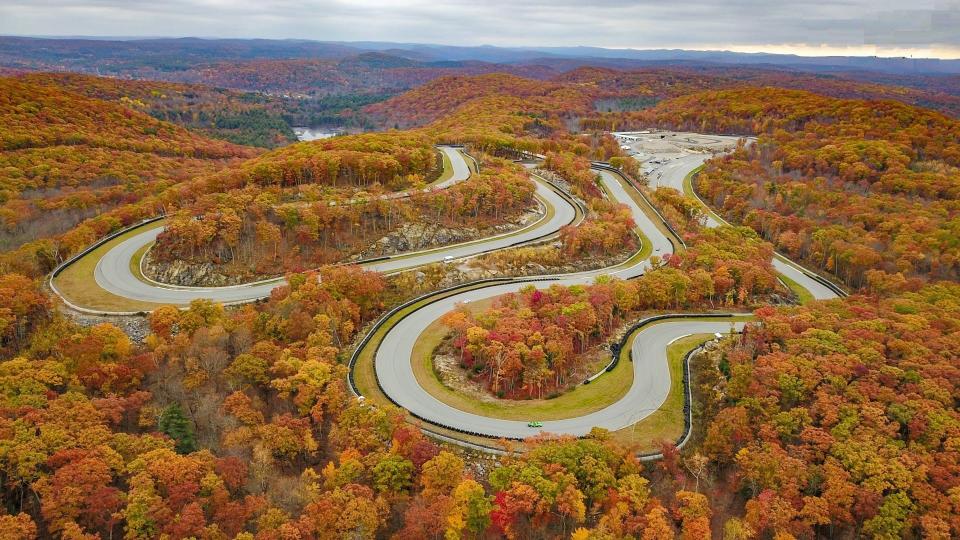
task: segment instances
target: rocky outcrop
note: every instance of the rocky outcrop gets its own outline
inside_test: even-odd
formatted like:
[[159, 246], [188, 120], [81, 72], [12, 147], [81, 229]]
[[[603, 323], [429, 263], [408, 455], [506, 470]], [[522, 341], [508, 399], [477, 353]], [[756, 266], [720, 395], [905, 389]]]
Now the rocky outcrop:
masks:
[[483, 229], [464, 227], [450, 228], [438, 224], [417, 222], [405, 224], [376, 241], [365, 250], [349, 259], [353, 261], [416, 251], [470, 241], [510, 232], [525, 227], [544, 216], [539, 208], [524, 213], [516, 219], [500, 225]]
[[478, 238], [480, 234], [476, 228], [449, 228], [434, 224], [416, 223], [408, 223], [378, 240], [361, 253], [352, 258], [355, 260], [390, 255], [463, 242]]
[[149, 251], [144, 257], [143, 272], [147, 277], [161, 283], [184, 286], [222, 286], [235, 285], [266, 278], [273, 276], [259, 276], [251, 272], [245, 273], [241, 272], [235, 273], [232, 268], [230, 274], [224, 273], [225, 267], [211, 263], [192, 263], [181, 260], [175, 260], [167, 262], [157, 262], [151, 259]]
[[69, 317], [77, 324], [84, 327], [90, 327], [106, 323], [112, 324], [123, 331], [133, 342], [141, 343], [150, 332], [148, 317], [139, 315], [119, 316], [107, 316], [95, 315], [77, 312], [70, 309], [63, 309], [62, 313]]

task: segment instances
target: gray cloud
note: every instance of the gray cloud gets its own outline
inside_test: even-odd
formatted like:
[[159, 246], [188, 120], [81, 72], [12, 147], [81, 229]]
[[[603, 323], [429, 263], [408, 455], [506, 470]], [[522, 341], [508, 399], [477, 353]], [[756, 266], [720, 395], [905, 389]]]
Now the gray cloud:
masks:
[[0, 33], [22, 35], [183, 36], [290, 38], [351, 41], [368, 40], [450, 44], [454, 45], [549, 46], [583, 45], [642, 48], [731, 48], [736, 50], [793, 49], [799, 51], [847, 51], [864, 53], [918, 49], [939, 56], [960, 57], [960, 3], [918, 0], [905, 9], [902, 0], [845, 0], [830, 2], [807, 0], [692, 0], [669, 2], [649, 0], [595, 0], [585, 7], [583, 0], [484, 1], [386, 0], [165, 0], [0, 0]]
[[960, 3], [952, 6], [944, 6], [929, 10], [898, 10], [880, 13], [873, 19], [866, 21], [865, 34], [867, 41], [889, 45], [905, 45], [910, 46], [930, 44], [960, 45]]

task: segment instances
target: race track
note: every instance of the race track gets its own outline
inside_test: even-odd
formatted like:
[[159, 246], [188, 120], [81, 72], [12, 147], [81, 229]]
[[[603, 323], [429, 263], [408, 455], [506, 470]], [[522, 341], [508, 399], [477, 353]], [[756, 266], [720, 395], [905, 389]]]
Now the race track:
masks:
[[745, 323], [715, 322], [688, 320], [681, 322], [664, 322], [646, 327], [637, 334], [632, 344], [634, 383], [622, 398], [606, 407], [586, 415], [562, 420], [544, 421], [542, 429], [528, 427], [527, 422], [492, 418], [461, 411], [436, 399], [419, 385], [411, 368], [412, 347], [422, 329], [453, 308], [457, 301], [486, 299], [489, 295], [516, 291], [516, 287], [508, 285], [468, 292], [451, 299], [442, 300], [421, 309], [406, 318], [387, 335], [391, 338], [382, 342], [376, 357], [376, 370], [383, 390], [401, 406], [422, 418], [443, 426], [453, 426], [489, 437], [524, 438], [543, 432], [579, 436], [586, 435], [594, 427], [618, 430], [634, 424], [658, 410], [668, 396], [672, 382], [666, 355], [667, 347], [673, 341], [690, 334], [705, 333], [729, 333], [732, 324], [739, 331]]
[[[604, 408], [577, 418], [543, 422], [543, 428], [530, 428], [525, 421], [511, 421], [480, 416], [456, 409], [437, 400], [418, 384], [411, 365], [414, 344], [424, 329], [462, 302], [473, 302], [520, 290], [533, 282], [537, 286], [590, 284], [601, 274], [627, 279], [639, 276], [650, 268], [650, 259], [635, 260], [605, 269], [513, 281], [456, 293], [425, 304], [391, 325], [375, 349], [374, 368], [382, 391], [394, 402], [425, 421], [493, 437], [524, 438], [542, 431], [581, 436], [597, 426], [615, 431], [636, 423], [657, 410], [667, 399], [672, 383], [665, 351], [670, 342], [690, 334], [728, 332], [732, 323], [691, 320], [663, 321], [639, 331], [632, 342], [634, 384], [621, 399]], [[153, 241], [163, 228], [156, 228], [131, 237], [109, 250], [99, 261], [94, 272], [97, 285], [110, 293], [129, 299], [166, 304], [186, 305], [195, 298], [206, 298], [225, 303], [237, 303], [265, 297], [284, 280], [280, 279], [229, 287], [180, 287], [149, 282], [135, 276], [129, 265], [136, 252]], [[372, 271], [391, 272], [446, 260], [449, 256], [458, 259], [548, 238], [576, 219], [577, 211], [570, 199], [561, 195], [554, 187], [538, 180], [536, 193], [540, 201], [552, 210], [545, 218], [518, 231], [471, 242], [371, 261], [362, 265]], [[735, 137], [685, 135], [668, 140], [648, 135], [644, 168], [652, 187], [665, 186], [683, 191], [684, 178], [716, 152], [728, 150]], [[674, 245], [628, 191], [636, 190], [616, 174], [596, 168], [606, 193], [629, 208], [638, 230], [651, 242], [651, 256], [673, 253]], [[818, 299], [834, 298], [836, 294], [792, 263], [778, 258], [773, 261], [776, 269], [802, 285]], [[427, 189], [443, 189], [469, 178], [470, 170], [461, 153], [443, 147], [454, 170], [451, 177]], [[720, 226], [720, 221], [708, 216], [707, 225]], [[410, 195], [404, 193], [388, 195], [388, 199]]]
[[[525, 422], [483, 417], [454, 408], [439, 401], [418, 384], [411, 366], [414, 345], [423, 329], [463, 302], [472, 302], [518, 291], [531, 283], [522, 281], [476, 289], [445, 297], [422, 307], [408, 315], [390, 328], [381, 341], [375, 356], [375, 369], [382, 391], [396, 403], [420, 418], [442, 426], [452, 426], [490, 437], [524, 438], [542, 431], [580, 436], [589, 432], [593, 426], [615, 430], [633, 424], [651, 414], [666, 400], [671, 384], [665, 346], [675, 338], [694, 333], [730, 331], [730, 323], [690, 322], [665, 322], [643, 329], [634, 340], [634, 357], [635, 383], [624, 397], [609, 406], [588, 415], [563, 420], [544, 422], [543, 428], [529, 428]], [[615, 199], [627, 205], [637, 226], [653, 245], [653, 254], [661, 255], [673, 252], [673, 244], [627, 192], [628, 187], [615, 175], [604, 170], [597, 170], [606, 189]], [[650, 267], [650, 261], [646, 259], [616, 267], [556, 276], [544, 276], [541, 286], [558, 285], [582, 285], [592, 283], [599, 275], [609, 275], [624, 279], [640, 276]]]
[[[108, 292], [128, 299], [165, 304], [186, 305], [195, 299], [204, 298], [227, 304], [243, 302], [268, 297], [271, 291], [285, 282], [282, 278], [251, 284], [223, 287], [187, 287], [148, 282], [141, 279], [131, 271], [130, 262], [139, 249], [153, 242], [164, 229], [159, 227], [134, 236], [122, 242], [102, 257], [94, 270], [97, 285]], [[443, 261], [447, 257], [462, 258], [523, 243], [531, 242], [556, 234], [560, 228], [575, 220], [576, 210], [569, 201], [542, 182], [537, 182], [537, 196], [554, 210], [553, 215], [519, 231], [481, 240], [392, 257], [385, 260], [378, 260], [360, 265], [369, 270], [389, 272]]]
[[[529, 428], [527, 422], [491, 418], [463, 411], [441, 402], [419, 385], [411, 366], [414, 345], [424, 329], [462, 302], [473, 302], [520, 290], [530, 282], [512, 282], [468, 291], [441, 298], [416, 310], [394, 324], [385, 335], [376, 350], [375, 369], [380, 388], [392, 401], [421, 419], [442, 426], [448, 426], [489, 437], [525, 438], [542, 431], [577, 436], [585, 435], [594, 427], [618, 430], [638, 422], [656, 411], [666, 401], [672, 382], [665, 352], [669, 343], [684, 336], [700, 333], [729, 332], [732, 323], [689, 320], [666, 321], [643, 329], [635, 337], [631, 346], [634, 360], [634, 384], [620, 400], [602, 409], [580, 417], [544, 422], [542, 428]], [[628, 206], [638, 227], [653, 244], [655, 254], [672, 253], [673, 245], [627, 192], [628, 187], [616, 176], [604, 170], [598, 170], [605, 188], [617, 200]], [[682, 190], [684, 178], [713, 155], [704, 152], [681, 149], [669, 158], [660, 157], [654, 167], [647, 167], [648, 178], [657, 177], [657, 184]], [[617, 267], [559, 276], [543, 276], [537, 286], [589, 284], [603, 273], [625, 279], [643, 274], [650, 266], [648, 259]], [[816, 298], [833, 298], [837, 295], [789, 263], [774, 259], [775, 267], [809, 289]], [[736, 140], [716, 135], [705, 146], [721, 146]], [[696, 144], [704, 142], [691, 136], [686, 142]], [[719, 226], [718, 222], [710, 221], [709, 226]], [[734, 323], [739, 331], [744, 323]]]

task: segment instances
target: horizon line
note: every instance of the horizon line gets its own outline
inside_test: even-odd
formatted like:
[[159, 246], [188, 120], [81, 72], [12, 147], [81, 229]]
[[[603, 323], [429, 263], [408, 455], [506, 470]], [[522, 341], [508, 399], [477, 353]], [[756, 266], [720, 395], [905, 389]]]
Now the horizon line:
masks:
[[[353, 40], [320, 40], [308, 38], [236, 37], [189, 35], [141, 35], [47, 34], [6, 34], [0, 33], [0, 37], [5, 37], [47, 40], [65, 40], [69, 39], [115, 41], [162, 40], [182, 40], [191, 39], [215, 41], [293, 41], [338, 44], [373, 43], [460, 48], [493, 48], [545, 52], [544, 49], [595, 49], [607, 51], [657, 52], [664, 51], [741, 54], [746, 55], [792, 56], [799, 58], [872, 58], [889, 60], [960, 61], [960, 51], [946, 56], [930, 55], [927, 48], [915, 48], [897, 49], [898, 53], [885, 55], [875, 50], [871, 52], [857, 52], [857, 50], [876, 48], [870, 45], [854, 46], [834, 46], [799, 44], [736, 45], [730, 44], [702, 47], [653, 47], [577, 45], [495, 45], [487, 43], [466, 45], [458, 44], [361, 39]], [[912, 56], [922, 51], [926, 52], [922, 56]], [[824, 54], [815, 54], [820, 49]]]

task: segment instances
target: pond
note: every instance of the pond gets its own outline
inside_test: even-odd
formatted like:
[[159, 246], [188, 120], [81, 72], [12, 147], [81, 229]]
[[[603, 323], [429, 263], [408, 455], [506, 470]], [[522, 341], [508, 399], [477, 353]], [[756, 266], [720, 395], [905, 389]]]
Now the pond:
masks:
[[319, 128], [295, 127], [293, 129], [296, 136], [299, 141], [310, 141], [332, 137], [338, 134], [337, 132], [327, 129]]

